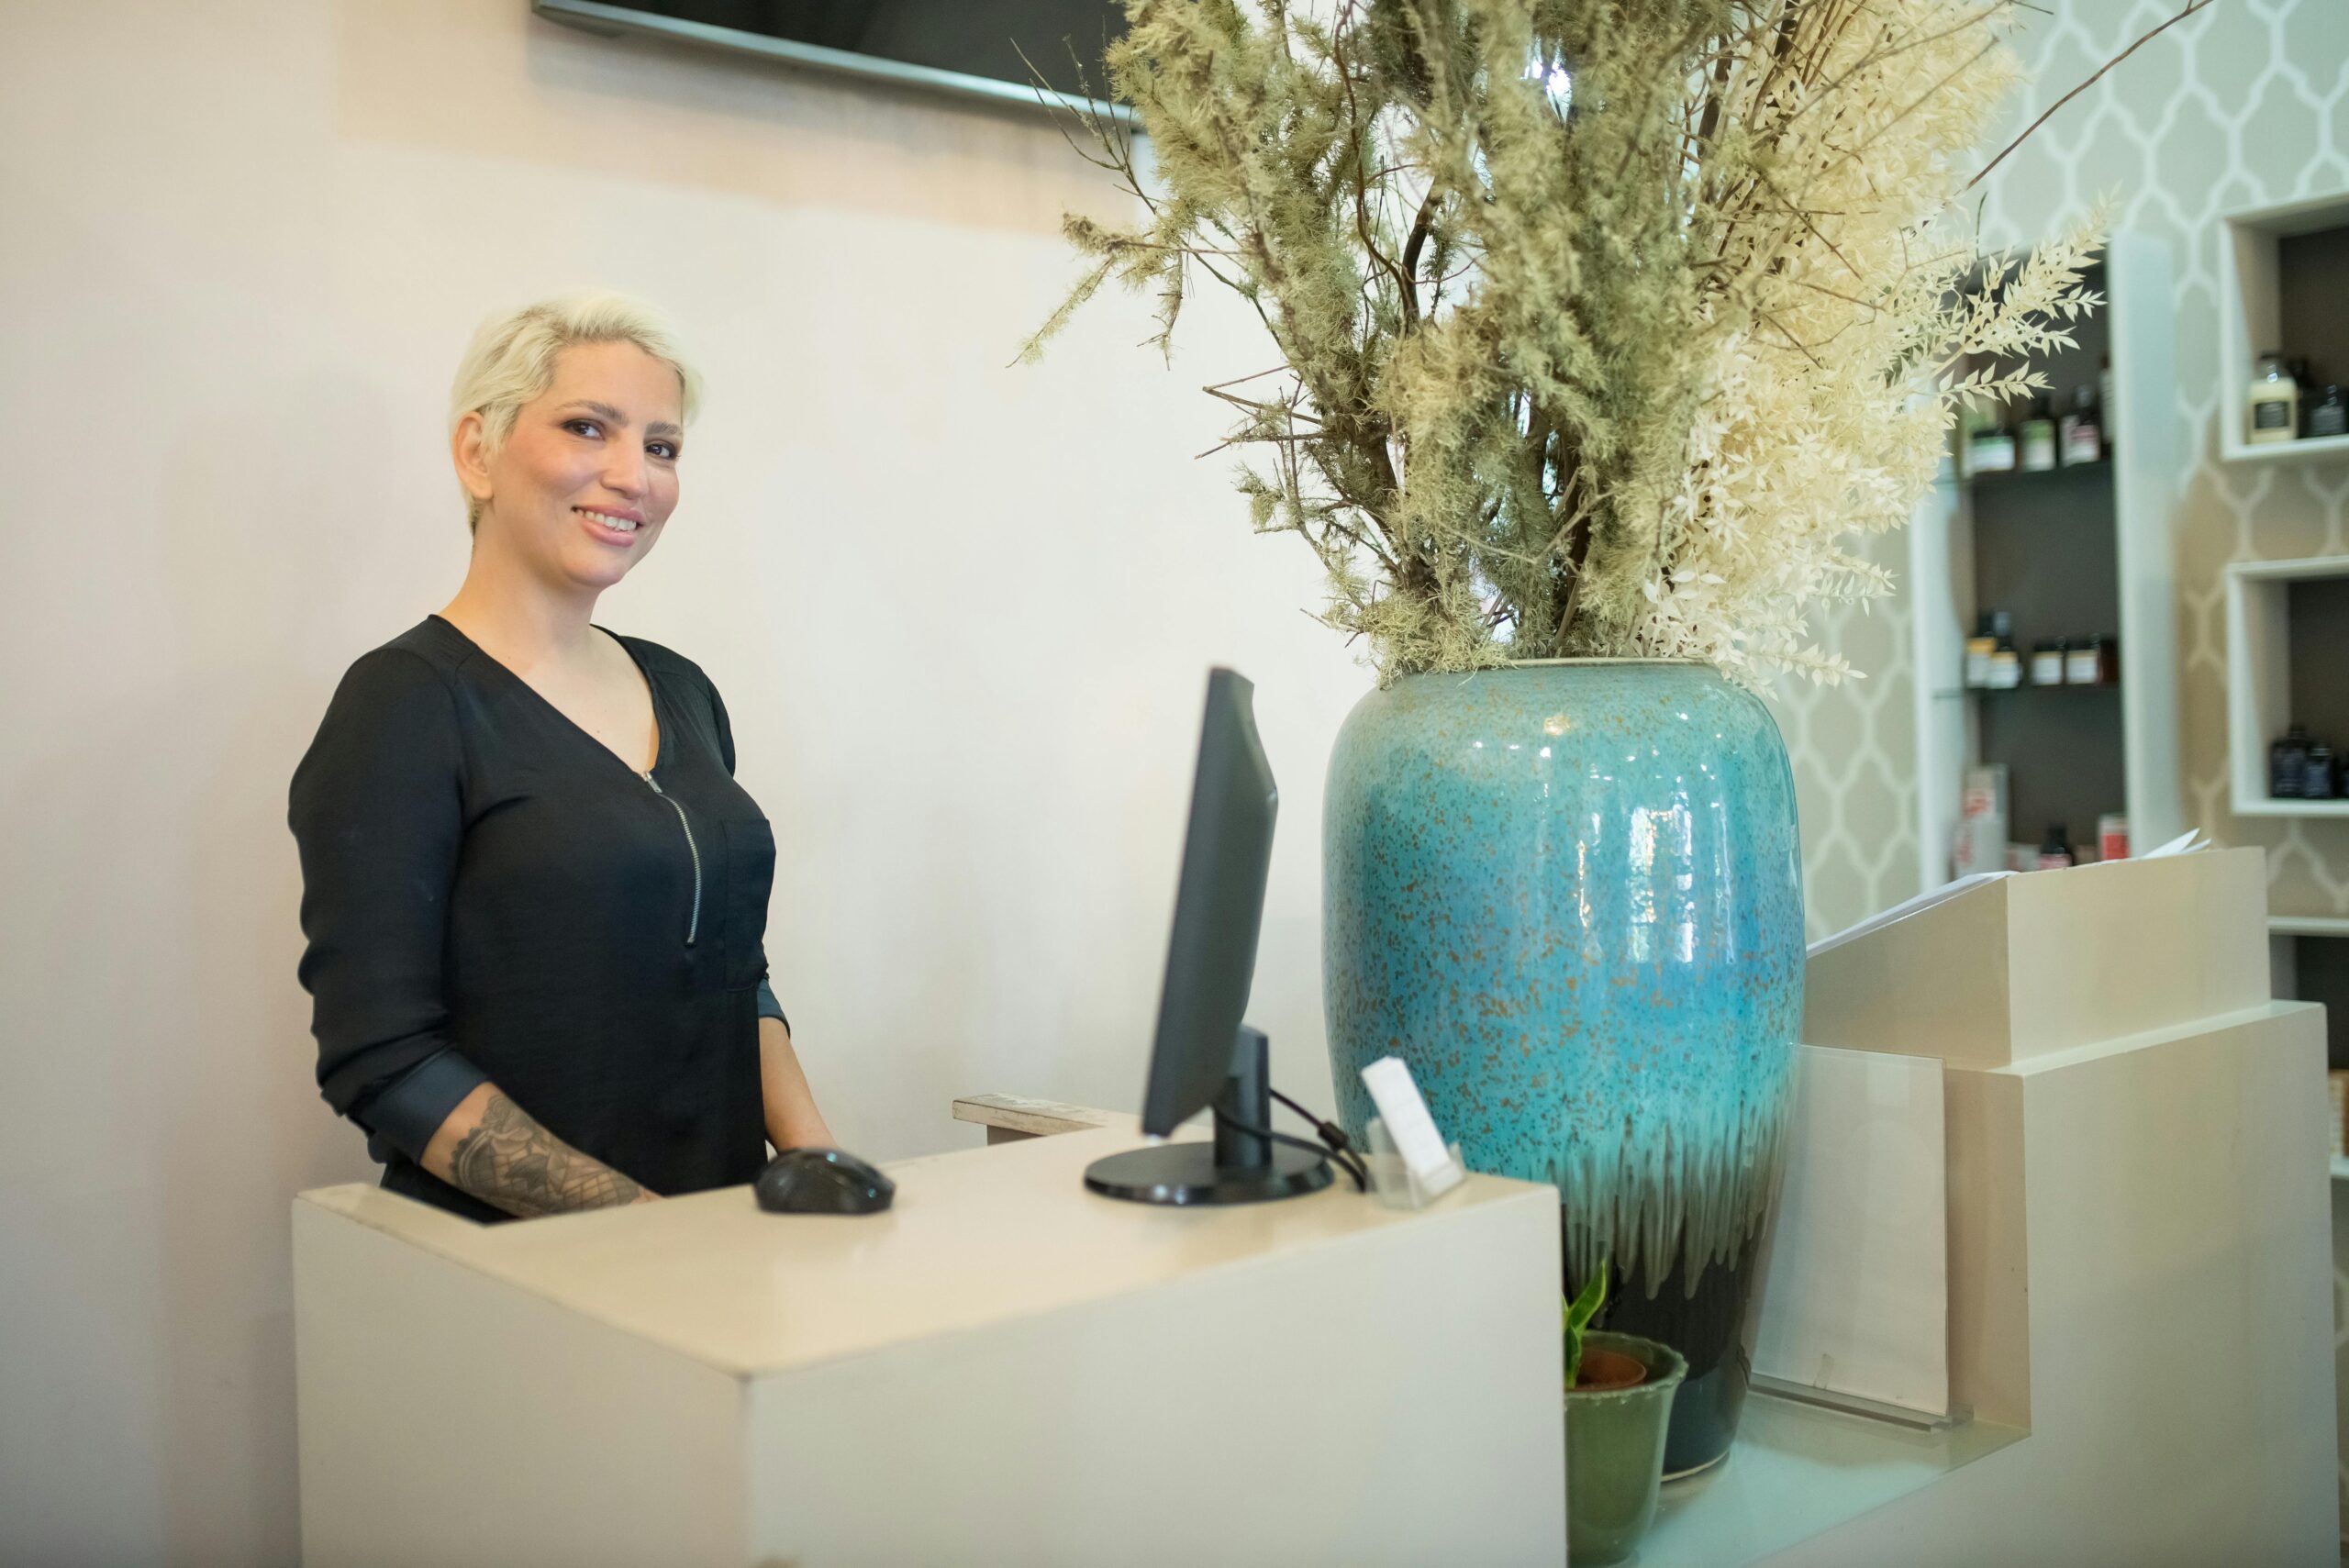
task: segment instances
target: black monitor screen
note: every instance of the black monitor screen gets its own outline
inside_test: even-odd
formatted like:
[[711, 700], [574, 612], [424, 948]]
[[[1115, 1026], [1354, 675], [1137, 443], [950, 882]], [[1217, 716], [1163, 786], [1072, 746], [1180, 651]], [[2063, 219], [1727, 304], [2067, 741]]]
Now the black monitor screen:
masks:
[[1162, 1137], [1209, 1104], [1233, 1071], [1234, 1050], [1252, 985], [1277, 809], [1278, 793], [1254, 723], [1252, 684], [1231, 670], [1211, 671], [1158, 1022], [1144, 1102], [1143, 1131]]
[[1097, 97], [1108, 95], [1102, 62], [1105, 47], [1126, 30], [1123, 8], [1116, 0], [626, 0], [606, 7], [1000, 81], [1026, 89], [1041, 75], [1048, 86], [1065, 95]]

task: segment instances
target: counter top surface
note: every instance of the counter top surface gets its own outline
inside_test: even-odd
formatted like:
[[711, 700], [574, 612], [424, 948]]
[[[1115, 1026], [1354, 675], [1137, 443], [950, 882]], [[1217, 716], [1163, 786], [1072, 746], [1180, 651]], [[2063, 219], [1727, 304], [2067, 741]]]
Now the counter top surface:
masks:
[[1108, 1199], [1084, 1190], [1081, 1173], [1094, 1160], [1144, 1141], [1129, 1118], [1122, 1125], [888, 1163], [898, 1190], [891, 1210], [870, 1217], [777, 1216], [760, 1211], [747, 1185], [637, 1206], [487, 1227], [364, 1184], [317, 1189], [295, 1200], [427, 1250], [739, 1376], [778, 1372], [1167, 1284], [1208, 1271], [1262, 1263], [1286, 1251], [1345, 1242], [1397, 1225], [1429, 1223], [1496, 1203], [1556, 1203], [1551, 1187], [1477, 1175], [1420, 1213], [1385, 1209], [1340, 1175], [1330, 1187], [1304, 1198], [1218, 1208], [1163, 1208]]

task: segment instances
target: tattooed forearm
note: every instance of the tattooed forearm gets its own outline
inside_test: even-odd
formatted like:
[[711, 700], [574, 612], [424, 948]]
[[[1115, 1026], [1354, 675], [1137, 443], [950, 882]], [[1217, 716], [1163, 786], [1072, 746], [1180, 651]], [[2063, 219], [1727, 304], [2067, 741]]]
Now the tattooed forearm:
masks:
[[519, 1217], [532, 1217], [632, 1204], [647, 1195], [637, 1183], [556, 1139], [506, 1095], [492, 1089], [476, 1125], [462, 1135], [450, 1153], [451, 1184]]

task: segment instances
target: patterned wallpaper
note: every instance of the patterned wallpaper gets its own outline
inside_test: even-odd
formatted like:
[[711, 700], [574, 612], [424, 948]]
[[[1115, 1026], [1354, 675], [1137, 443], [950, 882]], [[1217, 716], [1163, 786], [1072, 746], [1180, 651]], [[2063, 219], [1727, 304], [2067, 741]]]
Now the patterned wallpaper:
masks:
[[[2116, 196], [2115, 227], [2154, 236], [2170, 246], [2176, 269], [2179, 409], [2194, 439], [2177, 457], [2181, 747], [2188, 819], [2219, 842], [2267, 848], [2274, 913], [2349, 915], [2349, 821], [2236, 818], [2228, 811], [2222, 566], [2231, 561], [2349, 552], [2349, 462], [2226, 466], [2219, 462], [2218, 250], [2223, 213], [2349, 191], [2349, 0], [2217, 0], [2207, 11], [2161, 34], [2061, 109], [1986, 183], [1985, 243], [2005, 248], [2052, 233], [2105, 193]], [[1898, 600], [1829, 620], [1821, 630], [1871, 678], [1836, 690], [1783, 685], [1774, 702], [1796, 766], [1814, 938], [1918, 891], [1909, 606]], [[2017, 39], [2033, 72], [1990, 145], [1999, 146], [2097, 68], [2176, 11], [2181, 0], [2043, 0]], [[1905, 579], [1907, 561], [1896, 539], [1884, 558]]]
[[[2274, 913], [2349, 914], [2349, 821], [2235, 817], [2228, 809], [2222, 566], [2232, 561], [2349, 552], [2349, 462], [2227, 465], [2219, 462], [2220, 377], [2218, 257], [2225, 213], [2349, 191], [2349, 5], [2343, 0], [2220, 0], [2207, 11], [2153, 40], [2059, 112], [1991, 178], [1986, 220], [1992, 244], [2016, 243], [2051, 229], [2106, 191], [2118, 194], [2117, 227], [2157, 237], [2175, 257], [2179, 409], [2192, 439], [2177, 459], [2181, 748], [2188, 817], [2220, 843], [2266, 846]], [[2014, 112], [2017, 128], [2177, 6], [2170, 0], [2058, 0], [2021, 40], [2036, 80]]]
[[[1770, 699], [1792, 759], [1801, 827], [1808, 937], [1814, 941], [1920, 891], [1911, 606], [1904, 593], [1865, 606], [1836, 606], [1819, 623], [1821, 645], [1841, 651], [1865, 677], [1830, 688], [1790, 678], [1781, 681]], [[1898, 533], [1865, 540], [1860, 553], [1889, 568], [1903, 584], [1908, 577], [1907, 539]]]

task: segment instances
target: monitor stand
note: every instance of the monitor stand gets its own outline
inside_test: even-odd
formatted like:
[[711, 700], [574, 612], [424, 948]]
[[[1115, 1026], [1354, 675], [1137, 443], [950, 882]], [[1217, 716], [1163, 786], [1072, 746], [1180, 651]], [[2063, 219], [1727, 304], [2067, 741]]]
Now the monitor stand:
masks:
[[1271, 1126], [1267, 1035], [1242, 1025], [1235, 1041], [1232, 1070], [1213, 1103], [1218, 1111], [1212, 1141], [1163, 1142], [1096, 1161], [1085, 1173], [1085, 1184], [1093, 1192], [1130, 1201], [1173, 1206], [1240, 1204], [1300, 1196], [1328, 1185], [1332, 1179], [1328, 1159], [1318, 1151], [1275, 1142], [1230, 1125], [1234, 1121], [1263, 1129]]

